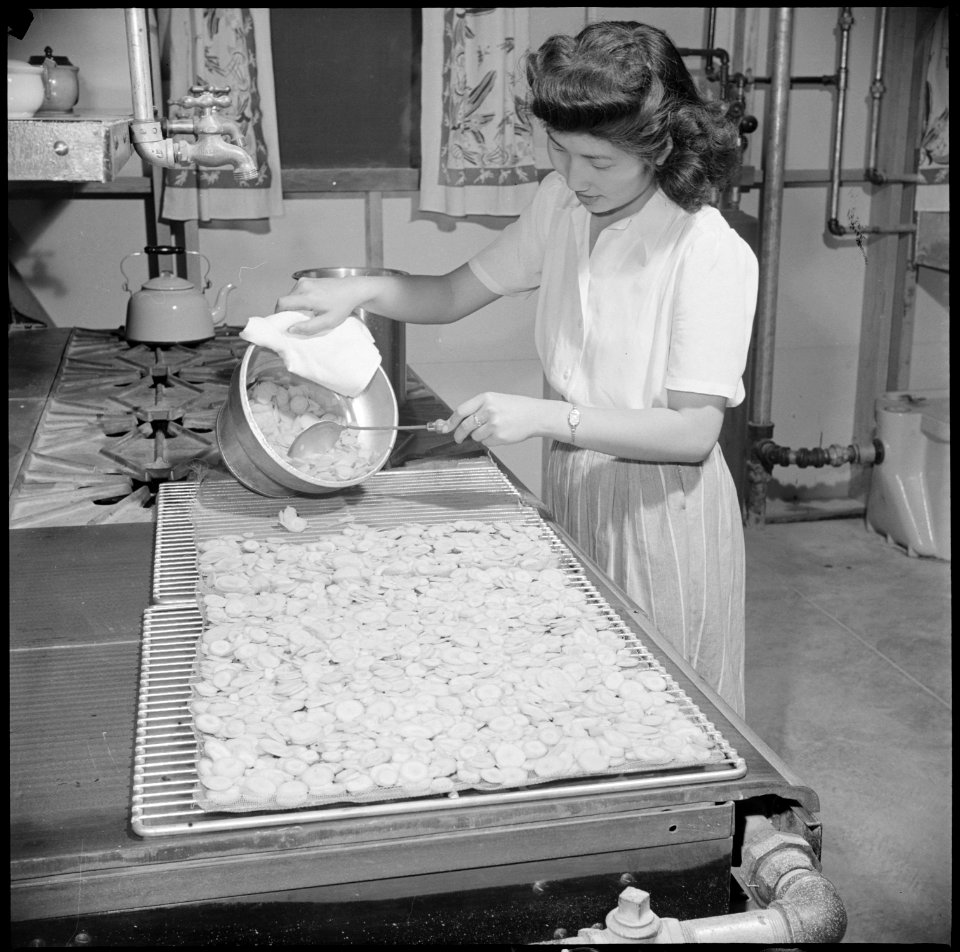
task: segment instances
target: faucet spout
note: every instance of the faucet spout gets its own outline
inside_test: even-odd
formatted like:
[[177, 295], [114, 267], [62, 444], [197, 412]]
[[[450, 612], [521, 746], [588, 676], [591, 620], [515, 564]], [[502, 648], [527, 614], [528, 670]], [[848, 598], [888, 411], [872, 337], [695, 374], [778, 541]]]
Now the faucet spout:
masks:
[[238, 181], [249, 181], [257, 178], [259, 174], [258, 168], [252, 157], [240, 146], [227, 142], [218, 134], [201, 134], [195, 142], [179, 142], [179, 159], [182, 164], [194, 164], [198, 166], [215, 168], [229, 165], [233, 167], [234, 175]]

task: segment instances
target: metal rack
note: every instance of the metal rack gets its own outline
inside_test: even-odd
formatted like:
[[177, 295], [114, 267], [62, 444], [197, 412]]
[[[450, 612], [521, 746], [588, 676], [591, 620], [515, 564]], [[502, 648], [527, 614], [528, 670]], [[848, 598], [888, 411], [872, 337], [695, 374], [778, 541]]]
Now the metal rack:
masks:
[[[578, 558], [536, 509], [523, 503], [521, 497], [492, 462], [483, 461], [426, 472], [385, 472], [368, 480], [362, 493], [334, 498], [295, 499], [299, 512], [313, 521], [312, 538], [350, 522], [386, 527], [410, 522], [441, 523], [453, 518], [516, 521], [537, 526], [558, 556], [569, 585], [579, 588], [609, 619], [641, 666], [664, 676], [676, 708], [711, 737], [715, 758], [708, 762], [641, 766], [632, 764], [601, 777], [576, 776], [514, 790], [458, 790], [452, 794], [323, 806], [291, 810], [237, 814], [205, 813], [194, 801], [197, 748], [189, 705], [193, 695], [190, 685], [197, 642], [204, 628], [196, 597], [196, 532], [193, 511], [199, 484], [165, 484], [160, 490], [154, 564], [153, 599], [159, 603], [144, 612], [132, 806], [133, 830], [143, 836], [190, 833], [202, 830], [241, 829], [325, 821], [360, 816], [384, 816], [589, 795], [734, 779], [746, 774], [745, 762], [674, 682], [640, 638], [640, 629], [612, 605], [588, 578]], [[277, 535], [273, 523], [279, 501], [254, 495], [236, 484], [218, 481], [203, 484], [205, 535], [242, 531]]]

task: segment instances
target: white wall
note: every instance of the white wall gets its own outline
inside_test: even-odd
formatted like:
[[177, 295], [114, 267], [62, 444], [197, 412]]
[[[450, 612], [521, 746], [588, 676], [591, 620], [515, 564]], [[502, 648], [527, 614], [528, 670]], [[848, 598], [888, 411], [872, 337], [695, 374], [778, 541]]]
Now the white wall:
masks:
[[[772, 412], [777, 442], [795, 447], [847, 442], [851, 438], [863, 291], [864, 259], [852, 239], [834, 239], [825, 232], [830, 203], [827, 184], [785, 190]], [[124, 322], [127, 295], [121, 290], [120, 259], [145, 243], [143, 203], [137, 200], [85, 198], [65, 202], [47, 198], [10, 201], [11, 257], [58, 325], [115, 328]], [[309, 196], [285, 200], [285, 215], [265, 223], [243, 223], [201, 228], [201, 250], [211, 259], [213, 284], [241, 283], [230, 299], [229, 323], [241, 324], [251, 315], [268, 313], [297, 268], [364, 264], [363, 200], [355, 196]], [[539, 396], [542, 384], [531, 335], [534, 300], [504, 300], [454, 326], [408, 328], [408, 361], [451, 405], [482, 389], [506, 389]], [[131, 113], [122, 9], [84, 10], [34, 10], [36, 19], [23, 42], [8, 38], [8, 56], [25, 60], [49, 45], [80, 67], [82, 109]], [[384, 258], [386, 267], [437, 274], [452, 269], [492, 239], [506, 220], [490, 218], [457, 221], [418, 211], [415, 196], [396, 194], [384, 199]], [[589, 18], [637, 19], [664, 28], [679, 46], [701, 48], [705, 43], [705, 8], [531, 7], [531, 40], [536, 45], [552, 32], [577, 32]], [[919, 283], [911, 387], [948, 387], [948, 277], [922, 270]], [[865, 166], [876, 8], [854, 8], [843, 166], [858, 169]], [[790, 94], [786, 170], [830, 168], [833, 93], [825, 87], [804, 87]], [[836, 71], [837, 8], [795, 8], [793, 75], [826, 75]], [[846, 496], [847, 469], [777, 468], [770, 495], [805, 498]], [[770, 76], [767, 43], [770, 9], [745, 10], [747, 62], [732, 62], [732, 71], [751, 69], [756, 76]], [[541, 487], [538, 443], [504, 449], [501, 457], [535, 493]], [[841, 221], [851, 209], [861, 222], [870, 221], [870, 196], [864, 188], [846, 185], [841, 191]], [[765, 87], [755, 86], [749, 109], [761, 121], [744, 161], [761, 168]], [[734, 9], [718, 10], [716, 43], [733, 48]], [[755, 189], [744, 196], [742, 210], [757, 215], [759, 195]], [[126, 175], [142, 174], [136, 158], [123, 170]], [[699, 61], [687, 61], [699, 73]]]

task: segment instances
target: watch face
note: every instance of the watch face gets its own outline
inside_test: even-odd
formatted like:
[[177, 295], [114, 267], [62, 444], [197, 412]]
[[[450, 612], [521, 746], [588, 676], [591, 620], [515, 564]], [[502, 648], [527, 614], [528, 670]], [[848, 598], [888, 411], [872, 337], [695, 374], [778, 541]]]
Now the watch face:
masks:
[[575, 426], [579, 424], [580, 420], [580, 412], [578, 408], [573, 408], [570, 412], [568, 419], [570, 425]]

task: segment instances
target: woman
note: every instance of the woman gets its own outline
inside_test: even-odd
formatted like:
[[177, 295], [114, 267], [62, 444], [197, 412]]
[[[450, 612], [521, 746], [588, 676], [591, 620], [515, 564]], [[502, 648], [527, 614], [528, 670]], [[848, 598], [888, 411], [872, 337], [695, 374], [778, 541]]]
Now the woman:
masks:
[[490, 447], [542, 436], [552, 441], [544, 500], [561, 526], [649, 616], [654, 624], [737, 713], [743, 715], [744, 561], [742, 524], [735, 488], [717, 443], [726, 407], [740, 404], [757, 289], [757, 262], [751, 250], [706, 201], [712, 188], [722, 188], [739, 167], [739, 135], [716, 104], [703, 102], [675, 47], [661, 30], [635, 23], [606, 22], [590, 25], [575, 37], [553, 36], [527, 62], [531, 112], [545, 124], [554, 172], [545, 178], [529, 207], [489, 246], [449, 275], [300, 280], [277, 308], [316, 314], [295, 328], [306, 336], [338, 324], [357, 306], [397, 320], [424, 323], [453, 323], [498, 298], [539, 288], [535, 340], [548, 382], [564, 399], [548, 400], [491, 392], [479, 393], [457, 407], [446, 426], [459, 442], [470, 436]]

